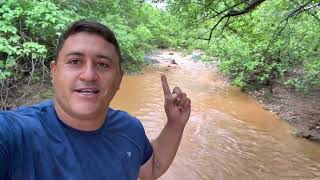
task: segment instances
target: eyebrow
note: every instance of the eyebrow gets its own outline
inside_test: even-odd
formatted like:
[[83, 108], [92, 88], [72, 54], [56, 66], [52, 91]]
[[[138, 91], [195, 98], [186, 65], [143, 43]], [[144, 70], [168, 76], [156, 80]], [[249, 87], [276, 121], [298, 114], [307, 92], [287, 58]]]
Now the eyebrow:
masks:
[[80, 52], [68, 52], [70, 53], [66, 54], [66, 56], [75, 56], [73, 55], [78, 56], [84, 56], [84, 54]]
[[112, 63], [114, 60], [108, 56], [100, 54], [99, 54], [95, 57], [106, 59], [111, 61]]
[[[79, 52], [75, 51], [73, 52], [69, 52], [67, 55], [66, 53], [67, 58], [69, 56], [85, 56], [84, 53]], [[115, 61], [113, 59], [106, 55], [100, 54], [96, 55], [97, 58], [102, 58], [108, 60], [112, 61], [111, 62]]]

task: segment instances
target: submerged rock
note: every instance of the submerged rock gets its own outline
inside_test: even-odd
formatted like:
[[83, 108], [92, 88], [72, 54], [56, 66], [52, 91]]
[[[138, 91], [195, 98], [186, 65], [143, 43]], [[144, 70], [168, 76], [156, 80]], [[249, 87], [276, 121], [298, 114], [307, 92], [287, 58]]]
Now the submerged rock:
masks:
[[160, 62], [156, 59], [149, 56], [145, 56], [144, 59], [145, 62], [149, 64], [159, 64]]
[[173, 59], [171, 60], [171, 64], [176, 64], [177, 66], [177, 62]]

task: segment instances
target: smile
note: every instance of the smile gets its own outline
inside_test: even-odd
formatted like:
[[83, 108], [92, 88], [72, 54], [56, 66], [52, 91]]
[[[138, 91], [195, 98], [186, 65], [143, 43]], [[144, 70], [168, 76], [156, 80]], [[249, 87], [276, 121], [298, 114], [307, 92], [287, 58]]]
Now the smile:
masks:
[[99, 92], [99, 90], [97, 89], [79, 89], [75, 90], [75, 91], [83, 95], [92, 95], [100, 93]]

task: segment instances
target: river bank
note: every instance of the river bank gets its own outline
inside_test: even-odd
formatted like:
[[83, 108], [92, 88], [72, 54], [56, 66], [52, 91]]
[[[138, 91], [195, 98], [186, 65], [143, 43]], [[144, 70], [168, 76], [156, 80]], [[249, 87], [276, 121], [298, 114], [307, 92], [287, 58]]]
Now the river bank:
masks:
[[297, 92], [291, 89], [280, 83], [276, 83], [271, 87], [264, 88], [257, 91], [248, 91], [246, 92], [256, 99], [261, 103], [262, 103], [265, 109], [275, 113], [283, 120], [287, 121], [291, 125], [293, 126], [293, 134], [300, 137], [315, 141], [320, 142], [320, 91], [315, 91], [305, 94], [301, 92]]

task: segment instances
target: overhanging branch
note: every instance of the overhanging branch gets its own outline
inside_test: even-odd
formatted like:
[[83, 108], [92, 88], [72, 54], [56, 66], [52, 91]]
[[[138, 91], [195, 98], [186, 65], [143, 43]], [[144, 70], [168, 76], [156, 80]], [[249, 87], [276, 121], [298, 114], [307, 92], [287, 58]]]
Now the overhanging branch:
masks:
[[228, 21], [230, 17], [239, 16], [250, 12], [253, 10], [263, 2], [266, 0], [256, 0], [254, 1], [250, 3], [245, 3], [247, 4], [245, 8], [242, 10], [234, 10], [234, 8], [246, 2], [241, 1], [243, 2], [239, 3], [234, 5], [229, 8], [226, 9], [214, 15], [214, 16], [211, 18], [216, 17], [226, 12], [227, 12], [226, 14], [221, 17], [215, 25], [211, 28], [209, 36], [207, 40], [210, 42], [214, 29], [221, 23], [223, 19], [228, 18]]
[[230, 10], [226, 15], [226, 17], [238, 16], [241, 15], [251, 12], [253, 10], [263, 2], [266, 0], [257, 0], [247, 5], [244, 9], [240, 11]]

